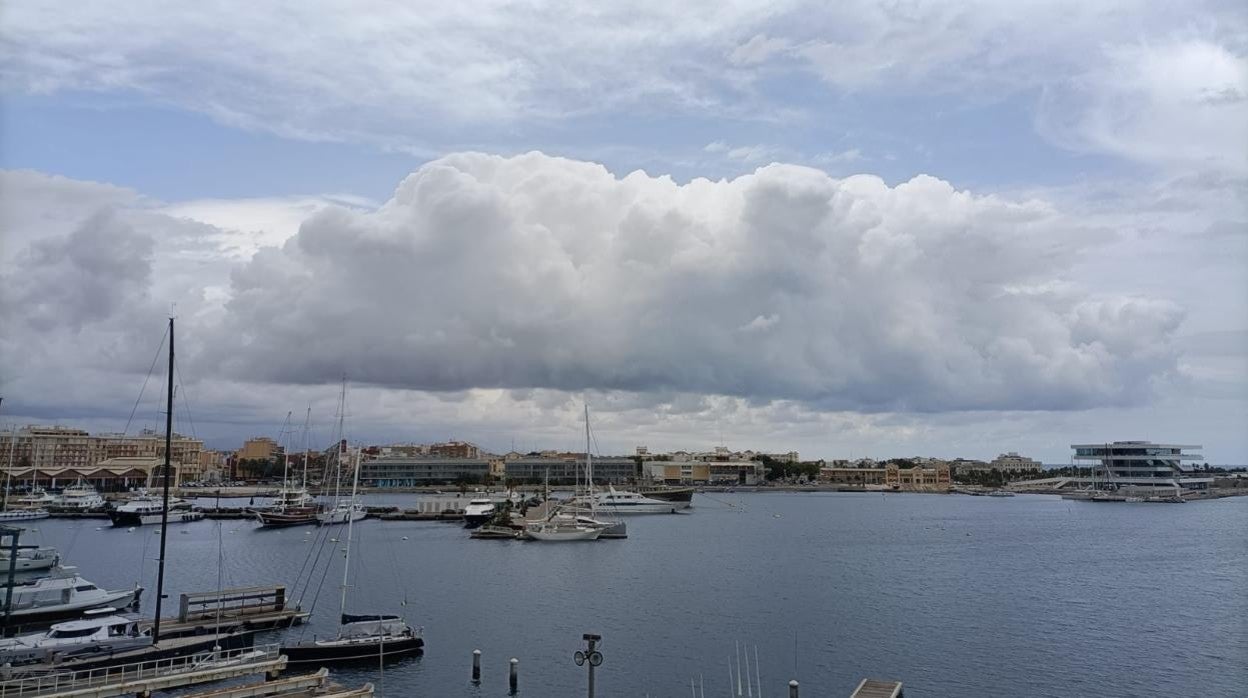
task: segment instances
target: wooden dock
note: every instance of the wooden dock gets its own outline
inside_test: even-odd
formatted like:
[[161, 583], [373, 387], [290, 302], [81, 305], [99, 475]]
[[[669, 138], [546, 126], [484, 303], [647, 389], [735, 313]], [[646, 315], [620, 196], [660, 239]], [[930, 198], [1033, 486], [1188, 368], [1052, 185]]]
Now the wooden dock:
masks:
[[903, 686], [901, 682], [888, 680], [863, 679], [851, 696], [851, 698], [903, 698]]
[[330, 681], [328, 669], [322, 668], [317, 673], [258, 682], [254, 682], [211, 691], [187, 695], [183, 698], [301, 698], [314, 696], [318, 698], [357, 698], [375, 695], [373, 686], [370, 682], [357, 689], [349, 689]]
[[0, 681], [0, 698], [112, 698], [116, 696], [149, 696], [156, 691], [264, 673], [275, 678], [288, 662], [276, 643], [265, 647], [202, 653], [186, 656], [121, 664], [95, 669], [13, 678]]

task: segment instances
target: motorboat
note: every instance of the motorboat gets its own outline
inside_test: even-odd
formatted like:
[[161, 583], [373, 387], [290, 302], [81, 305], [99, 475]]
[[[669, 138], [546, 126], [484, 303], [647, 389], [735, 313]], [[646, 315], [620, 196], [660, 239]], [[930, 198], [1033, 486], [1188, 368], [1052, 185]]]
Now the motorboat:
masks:
[[[125, 527], [141, 525], [161, 524], [164, 508], [163, 497], [143, 492], [131, 500], [109, 511], [108, 515], [114, 526]], [[167, 522], [188, 522], [202, 520], [204, 516], [203, 512], [193, 511], [189, 502], [175, 497], [170, 497]]]
[[83, 619], [62, 622], [53, 625], [47, 631], [0, 639], [0, 664], [20, 665], [83, 656], [94, 657], [152, 645], [151, 629], [143, 627], [141, 620], [138, 616], [119, 614], [112, 608], [102, 608], [87, 613]]
[[487, 522], [493, 518], [496, 512], [495, 502], [492, 499], [484, 498], [470, 500], [465, 507], [463, 516], [465, 528], [475, 528]]
[[106, 503], [95, 487], [84, 481], [80, 480], [74, 484], [64, 488], [54, 504], [59, 508], [71, 510], [84, 511], [98, 509], [104, 507]]
[[9, 614], [15, 624], [53, 621], [79, 617], [89, 610], [106, 607], [125, 607], [136, 603], [144, 589], [140, 586], [124, 590], [104, 590], [75, 573], [72, 568], [59, 568], [59, 574], [13, 585], [11, 589], [12, 601]]
[[7, 573], [11, 570], [19, 573], [47, 570], [56, 567], [60, 561], [59, 552], [53, 548], [45, 548], [22, 546], [17, 549], [16, 561], [12, 556], [9, 550], [0, 550], [0, 574]]
[[21, 506], [26, 507], [42, 507], [56, 504], [59, 501], [57, 496], [47, 492], [42, 488], [36, 487], [25, 495], [17, 499], [17, 503]]
[[[686, 508], [675, 502], [649, 497], [636, 492], [615, 490], [613, 486], [609, 486], [606, 492], [595, 492], [592, 496], [594, 505], [599, 508], [603, 508], [614, 514], [664, 514], [675, 513], [678, 508]], [[583, 496], [573, 499], [573, 504], [590, 505], [589, 496]]]
[[1012, 492], [1001, 490], [993, 490], [989, 492], [988, 491], [987, 496], [994, 497], [1012, 497], [1016, 495]]
[[470, 535], [471, 538], [478, 539], [503, 540], [514, 540], [520, 536], [521, 531], [517, 529], [504, 526], [485, 524], [475, 529]]
[[40, 508], [34, 509], [14, 509], [0, 512], [0, 522], [25, 521], [43, 519], [49, 517], [49, 511]]
[[364, 519], [367, 515], [367, 511], [363, 505], [357, 502], [350, 502], [344, 501], [339, 503], [332, 508], [317, 514], [317, 520], [320, 525], [332, 525], [343, 524]]
[[678, 509], [690, 508], [695, 490], [691, 487], [644, 486], [643, 486], [636, 489], [639, 494], [651, 499], [658, 499], [672, 503]]

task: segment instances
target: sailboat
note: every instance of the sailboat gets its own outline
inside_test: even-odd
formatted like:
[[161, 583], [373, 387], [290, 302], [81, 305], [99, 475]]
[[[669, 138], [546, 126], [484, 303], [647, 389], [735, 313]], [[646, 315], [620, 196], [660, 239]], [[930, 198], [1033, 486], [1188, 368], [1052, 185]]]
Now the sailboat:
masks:
[[0, 523], [4, 522], [41, 519], [49, 517], [49, 512], [42, 508], [9, 510], [8, 501], [12, 483], [12, 475], [14, 464], [14, 455], [16, 448], [16, 426], [11, 429], [11, 435], [9, 451], [9, 457], [6, 472], [3, 499], [3, 505], [0, 509]]
[[[314, 497], [309, 494], [306, 488], [307, 474], [307, 459], [305, 455], [303, 478], [302, 483], [296, 487], [291, 485], [289, 469], [289, 448], [283, 452], [283, 486], [278, 492], [275, 504], [270, 508], [254, 512], [262, 527], [275, 528], [317, 523], [319, 510]], [[287, 425], [290, 416], [288, 412]]]
[[318, 513], [317, 520], [319, 525], [329, 525], [344, 524], [360, 520], [366, 517], [367, 511], [354, 495], [350, 499], [345, 501], [341, 499], [340, 494], [343, 464], [348, 463], [357, 471], [359, 467], [358, 450], [355, 461], [351, 463], [350, 450], [345, 443], [344, 436], [346, 382], [344, 377], [340, 398], [337, 449], [334, 505], [331, 509]]
[[592, 458], [589, 425], [588, 405], [585, 409], [586, 431], [586, 473], [587, 491], [592, 494], [588, 497], [588, 512], [576, 505], [554, 508], [544, 520], [529, 523], [525, 528], [524, 535], [531, 540], [549, 542], [560, 542], [596, 540], [602, 537], [627, 537], [623, 522], [605, 522], [598, 520], [596, 502], [593, 496], [592, 473]]
[[[424, 641], [420, 629], [409, 626], [401, 616], [388, 614], [370, 615], [350, 614], [346, 612], [349, 583], [350, 557], [354, 520], [349, 518], [345, 549], [339, 615], [339, 629], [336, 638], [322, 639], [282, 647], [281, 652], [291, 664], [322, 663], [332, 661], [372, 660], [393, 658], [423, 652]], [[358, 492], [359, 468], [356, 467], [353, 474], [352, 497], [353, 502]]]

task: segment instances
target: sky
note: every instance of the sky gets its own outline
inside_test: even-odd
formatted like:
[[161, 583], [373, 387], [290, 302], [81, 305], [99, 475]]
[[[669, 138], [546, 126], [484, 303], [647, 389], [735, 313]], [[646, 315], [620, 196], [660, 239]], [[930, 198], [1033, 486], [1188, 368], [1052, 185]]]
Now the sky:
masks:
[[340, 383], [347, 378], [349, 437], [375, 443], [467, 439], [493, 451], [579, 447], [586, 403], [601, 453], [728, 448], [800, 452], [803, 458], [992, 457], [1006, 450], [1065, 464], [1073, 443], [1136, 439], [1200, 445], [1209, 463], [1248, 464], [1248, 10], [1239, 2], [642, 2], [596, 7], [582, 3], [134, 2], [117, 5], [11, 0], [0, 9], [0, 423], [59, 424], [103, 431], [160, 427], [164, 323], [177, 316], [177, 428], [222, 449], [311, 420], [313, 440], [331, 440]]

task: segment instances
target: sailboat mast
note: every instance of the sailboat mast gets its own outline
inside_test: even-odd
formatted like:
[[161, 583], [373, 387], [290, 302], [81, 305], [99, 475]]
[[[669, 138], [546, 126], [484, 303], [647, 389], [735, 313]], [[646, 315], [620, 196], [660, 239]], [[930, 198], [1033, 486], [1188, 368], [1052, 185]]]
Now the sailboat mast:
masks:
[[336, 473], [335, 478], [335, 485], [334, 502], [336, 508], [340, 501], [343, 458], [345, 454], [343, 441], [345, 436], [345, 400], [346, 380], [344, 375], [342, 381], [342, 386], [340, 396], [338, 429], [337, 434], [335, 466]]
[[590, 432], [588, 406], [586, 402], [584, 406], [586, 445], [586, 478], [587, 492], [590, 504], [591, 518], [596, 517], [596, 500], [593, 483], [593, 466], [590, 442]]
[[[339, 618], [340, 622], [345, 612], [348, 583], [350, 553], [354, 519], [354, 516], [348, 516], [348, 528], [344, 559], [344, 564], [343, 579], [341, 591], [340, 610]], [[352, 501], [354, 502], [357, 493], [359, 474], [358, 451], [354, 463], [354, 471], [352, 489]]]
[[308, 463], [310, 456], [310, 404], [306, 412], [305, 416], [304, 435], [305, 445], [303, 461], [302, 484], [305, 489], [307, 486], [307, 473]]
[[174, 317], [169, 317], [169, 343], [165, 439], [163, 493], [163, 506], [161, 512], [161, 529], [155, 609], [152, 639], [154, 645], [159, 641], [163, 594], [170, 484], [171, 476], [171, 451], [173, 422], [174, 370]]
[[[14, 457], [14, 453], [16, 445], [16, 423], [10, 427], [10, 441], [8, 463], [6, 471], [5, 488], [3, 498], [3, 510], [7, 511], [7, 502], [11, 485]], [[4, 397], [0, 397], [0, 403], [1, 405]]]

